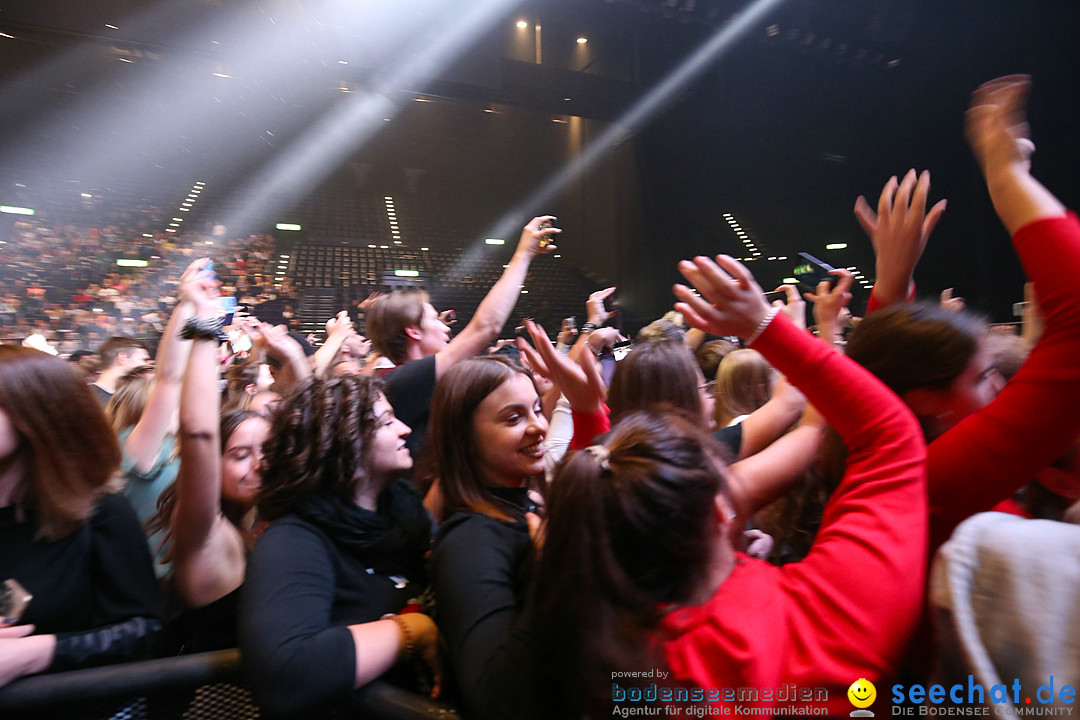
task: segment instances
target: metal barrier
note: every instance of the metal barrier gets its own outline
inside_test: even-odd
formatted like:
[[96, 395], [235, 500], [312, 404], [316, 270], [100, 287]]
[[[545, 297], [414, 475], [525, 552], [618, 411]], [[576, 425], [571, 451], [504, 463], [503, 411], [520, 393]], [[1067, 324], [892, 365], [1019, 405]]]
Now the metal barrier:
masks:
[[[194, 699], [197, 689], [226, 684], [241, 689], [243, 683], [239, 650], [232, 649], [215, 652], [20, 678], [0, 690], [0, 717], [52, 717], [69, 710], [80, 716], [147, 718], [193, 716], [190, 710], [176, 709], [176, 698]], [[351, 704], [363, 717], [375, 720], [460, 720], [457, 712], [448, 706], [377, 680], [356, 693]], [[208, 717], [236, 717], [235, 712], [216, 712], [203, 701], [202, 706], [194, 715]], [[168, 712], [155, 712], [154, 707], [171, 707]]]

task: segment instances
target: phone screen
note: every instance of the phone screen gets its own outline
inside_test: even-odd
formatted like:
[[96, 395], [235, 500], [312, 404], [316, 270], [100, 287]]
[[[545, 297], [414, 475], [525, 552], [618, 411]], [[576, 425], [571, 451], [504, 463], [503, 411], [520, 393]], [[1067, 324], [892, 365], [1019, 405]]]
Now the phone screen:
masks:
[[233, 318], [238, 306], [236, 296], [219, 296], [217, 299], [220, 308], [224, 311], [225, 315], [224, 325], [226, 326], [231, 325]]

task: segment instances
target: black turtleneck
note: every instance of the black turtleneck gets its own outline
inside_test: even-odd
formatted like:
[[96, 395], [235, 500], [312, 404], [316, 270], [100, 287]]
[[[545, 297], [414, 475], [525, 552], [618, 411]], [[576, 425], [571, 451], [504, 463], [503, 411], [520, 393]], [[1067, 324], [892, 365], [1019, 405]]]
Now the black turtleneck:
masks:
[[311, 495], [300, 502], [294, 512], [272, 522], [259, 538], [249, 557], [241, 601], [240, 640], [254, 695], [269, 717], [320, 714], [347, 702], [353, 690], [357, 650], [348, 626], [375, 621], [387, 614], [400, 612], [412, 598], [419, 598], [426, 584], [423, 558], [430, 545], [430, 520], [417, 493], [407, 481], [397, 480], [380, 495], [378, 509], [373, 512], [326, 495]]

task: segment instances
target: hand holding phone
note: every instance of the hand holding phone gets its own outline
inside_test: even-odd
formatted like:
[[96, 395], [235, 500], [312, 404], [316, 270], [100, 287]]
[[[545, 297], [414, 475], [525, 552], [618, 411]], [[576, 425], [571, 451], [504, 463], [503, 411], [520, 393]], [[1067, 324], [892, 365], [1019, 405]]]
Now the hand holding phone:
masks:
[[820, 282], [828, 282], [831, 289], [839, 279], [833, 273], [836, 268], [805, 252], [797, 253], [805, 262], [794, 269], [793, 274], [800, 284], [805, 286], [811, 292], [815, 292]]

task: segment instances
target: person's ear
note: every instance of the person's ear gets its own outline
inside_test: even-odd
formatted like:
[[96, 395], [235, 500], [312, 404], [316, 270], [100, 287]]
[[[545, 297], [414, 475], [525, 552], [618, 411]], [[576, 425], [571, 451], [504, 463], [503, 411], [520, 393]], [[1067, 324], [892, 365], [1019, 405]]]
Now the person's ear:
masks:
[[722, 534], [730, 534], [731, 526], [736, 522], [737, 514], [728, 498], [723, 493], [719, 493], [714, 496], [714, 518]]
[[421, 339], [422, 333], [419, 326], [413, 325], [415, 326], [406, 326], [405, 331], [406, 335], [411, 339], [415, 341], [419, 341]]

